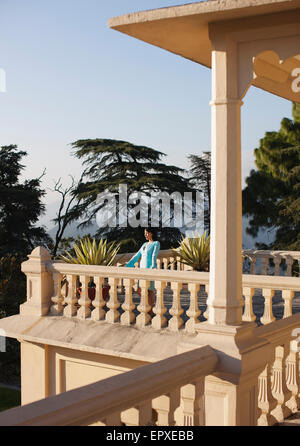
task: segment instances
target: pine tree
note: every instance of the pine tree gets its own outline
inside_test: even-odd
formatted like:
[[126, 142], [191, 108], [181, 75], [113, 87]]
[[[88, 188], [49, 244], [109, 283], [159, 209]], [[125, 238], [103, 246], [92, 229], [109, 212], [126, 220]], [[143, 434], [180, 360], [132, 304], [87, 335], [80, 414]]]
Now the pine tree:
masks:
[[191, 165], [190, 171], [191, 175], [190, 179], [192, 183], [196, 189], [204, 192], [205, 207], [204, 212], [204, 222], [205, 230], [210, 234], [210, 224], [211, 202], [211, 152], [204, 152], [202, 156], [192, 155], [188, 157], [190, 161]]
[[[188, 180], [183, 177], [184, 170], [175, 166], [166, 165], [161, 161], [165, 154], [148, 147], [135, 145], [130, 142], [105, 139], [96, 139], [92, 140], [82, 140], [76, 141], [72, 145], [75, 150], [75, 156], [83, 161], [84, 169], [83, 178], [76, 191], [76, 195], [80, 202], [81, 215], [85, 217], [85, 221], [81, 225], [89, 225], [101, 210], [101, 206], [96, 204], [98, 195], [106, 191], [117, 194], [120, 184], [127, 185], [128, 191], [128, 196], [136, 192], [149, 196], [153, 193], [166, 192], [170, 194], [176, 191], [182, 194], [191, 190]], [[109, 240], [123, 241], [123, 250], [133, 250], [144, 241], [143, 228], [133, 228], [129, 226], [125, 228], [100, 228], [96, 236], [104, 236]], [[176, 243], [181, 234], [179, 228], [160, 228], [157, 232], [163, 247], [169, 247]], [[151, 226], [150, 218], [147, 225]]]
[[279, 249], [300, 250], [300, 122], [299, 118], [300, 107], [298, 103], [293, 105], [293, 120], [283, 118], [279, 132], [267, 132], [260, 142], [260, 147], [255, 150], [256, 165], [259, 170], [252, 170], [246, 181], [247, 186], [243, 192], [243, 214], [251, 217], [247, 231], [251, 235], [256, 236], [260, 228], [272, 228], [276, 230], [275, 241], [269, 247], [273, 249]]

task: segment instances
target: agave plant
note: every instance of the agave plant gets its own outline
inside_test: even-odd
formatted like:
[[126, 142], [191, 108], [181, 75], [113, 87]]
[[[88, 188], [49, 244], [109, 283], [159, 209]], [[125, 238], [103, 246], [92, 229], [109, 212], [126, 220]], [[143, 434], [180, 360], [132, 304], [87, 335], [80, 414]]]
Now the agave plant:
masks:
[[[76, 264], [93, 265], [110, 266], [112, 265], [121, 245], [120, 243], [112, 242], [108, 243], [107, 240], [100, 239], [98, 246], [95, 239], [91, 240], [89, 237], [85, 237], [74, 245], [73, 248], [75, 252], [75, 257], [66, 251], [65, 255], [61, 255], [60, 259], [68, 263]], [[88, 287], [89, 298], [93, 301], [95, 298], [95, 284], [91, 278]], [[103, 290], [103, 298], [108, 301], [110, 286], [106, 283], [102, 286]], [[77, 290], [79, 296], [82, 290], [78, 277], [77, 279]], [[68, 294], [68, 283], [66, 286], [66, 294]]]
[[179, 247], [175, 249], [174, 247], [172, 252], [176, 253], [176, 256], [180, 258], [180, 262], [191, 267], [196, 271], [209, 271], [210, 251], [210, 236], [207, 237], [206, 231], [201, 237], [198, 233], [194, 233], [194, 237], [183, 237]]
[[100, 239], [98, 246], [95, 239], [91, 240], [89, 237], [85, 237], [76, 244], [73, 246], [76, 256], [73, 256], [68, 252], [66, 250], [65, 255], [60, 255], [60, 259], [68, 263], [77, 264], [92, 265], [111, 266], [115, 258], [119, 251], [120, 247], [120, 243], [112, 242], [108, 243], [107, 240]]

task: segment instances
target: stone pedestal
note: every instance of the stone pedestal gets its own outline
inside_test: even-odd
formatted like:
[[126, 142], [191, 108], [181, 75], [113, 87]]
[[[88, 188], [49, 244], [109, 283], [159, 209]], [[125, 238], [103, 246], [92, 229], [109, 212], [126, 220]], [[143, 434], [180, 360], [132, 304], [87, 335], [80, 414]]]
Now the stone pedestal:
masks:
[[29, 260], [22, 263], [22, 272], [26, 274], [27, 278], [27, 301], [20, 306], [20, 314], [25, 315], [44, 316], [48, 314], [53, 293], [53, 279], [52, 274], [47, 271], [47, 264], [51, 261], [51, 257], [48, 251], [42, 247], [38, 247], [32, 251], [32, 253], [28, 256]]

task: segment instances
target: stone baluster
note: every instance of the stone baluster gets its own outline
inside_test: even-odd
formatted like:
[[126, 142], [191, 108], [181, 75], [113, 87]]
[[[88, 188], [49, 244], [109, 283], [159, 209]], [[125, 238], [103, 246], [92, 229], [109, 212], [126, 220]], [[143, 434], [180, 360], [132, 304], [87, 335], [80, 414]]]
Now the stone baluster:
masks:
[[265, 257], [262, 257], [261, 260], [261, 274], [263, 275], [267, 275], [267, 271], [269, 259]]
[[77, 291], [77, 277], [74, 275], [67, 275], [66, 278], [68, 286], [68, 290], [67, 295], [64, 300], [64, 302], [66, 305], [64, 309], [63, 313], [65, 317], [72, 317], [76, 315], [77, 314], [77, 310], [76, 305], [78, 300], [76, 295]]
[[175, 282], [171, 282], [171, 288], [173, 292], [173, 302], [171, 310], [170, 308], [170, 313], [172, 317], [169, 322], [168, 327], [173, 331], [178, 331], [183, 324], [184, 324], [183, 320], [180, 316], [182, 315], [184, 311], [181, 306], [180, 298], [180, 294], [182, 287], [182, 283]]
[[273, 397], [272, 390], [271, 376], [272, 368], [272, 364], [270, 361], [267, 365], [262, 373], [260, 374], [258, 382], [258, 407], [261, 413], [258, 419], [258, 426], [270, 426], [276, 423], [276, 419], [271, 414], [272, 410], [276, 408], [277, 404], [277, 400]]
[[252, 322], [256, 320], [256, 316], [253, 312], [253, 297], [255, 293], [255, 289], [254, 288], [244, 287], [243, 289], [243, 293], [245, 297], [245, 306], [244, 313], [241, 319], [245, 322]]
[[148, 426], [153, 425], [152, 416], [152, 402], [151, 400], [149, 401], [145, 401], [136, 406], [136, 408], [138, 411], [138, 421], [137, 425], [140, 426]]
[[242, 252], [242, 267], [244, 272], [244, 265], [245, 261], [247, 258]]
[[274, 257], [275, 271], [275, 276], [280, 276], [280, 268], [281, 260], [282, 260], [280, 256], [279, 257], [278, 255]]
[[103, 419], [103, 424], [106, 426], [122, 426], [120, 413], [116, 413], [111, 415], [109, 415], [104, 421]]
[[170, 264], [170, 268], [171, 270], [175, 270], [175, 259], [174, 257], [170, 257], [169, 260]]
[[92, 320], [96, 321], [105, 320], [105, 317], [106, 313], [104, 309], [105, 304], [105, 300], [103, 298], [103, 289], [104, 279], [103, 277], [95, 276], [94, 278], [94, 282], [96, 286], [95, 297], [94, 301], [93, 302], [94, 309], [91, 314], [91, 316]]
[[255, 275], [256, 273], [256, 263], [257, 259], [256, 256], [252, 256], [248, 259], [250, 260], [250, 273], [251, 275]]
[[[207, 307], [205, 311], [203, 313], [203, 317], [207, 319], [208, 321], [209, 317], [209, 307], [207, 304]], [[205, 284], [205, 291], [207, 295], [207, 302], [209, 299], [209, 284]]]
[[290, 342], [290, 352], [286, 360], [286, 380], [287, 388], [292, 392], [292, 397], [287, 401], [286, 405], [290, 410], [293, 413], [297, 412], [300, 402], [300, 388], [299, 365], [298, 340], [294, 340]]
[[179, 271], [183, 270], [183, 265], [181, 263], [181, 259], [180, 257], [176, 257], [177, 265], [177, 270]]
[[150, 281], [146, 280], [140, 280], [141, 295], [141, 299], [140, 304], [137, 308], [140, 313], [137, 317], [136, 320], [136, 326], [139, 327], [144, 327], [148, 325], [151, 319], [151, 315], [150, 317], [149, 312], [151, 308], [149, 304], [148, 294], [148, 290], [150, 285]]
[[106, 322], [113, 323], [114, 323], [118, 322], [120, 318], [120, 314], [118, 310], [120, 306], [117, 295], [117, 291], [118, 279], [116, 278], [109, 278], [108, 282], [110, 286], [110, 298], [106, 306], [110, 309], [109, 310], [106, 314]]
[[190, 293], [190, 306], [186, 313], [189, 318], [190, 319], [186, 322], [185, 327], [186, 331], [190, 333], [194, 333], [195, 331], [195, 325], [199, 322], [198, 318], [201, 313], [199, 309], [198, 302], [198, 295], [200, 288], [200, 284], [190, 283], [188, 285], [188, 289]]
[[121, 324], [124, 325], [130, 326], [131, 324], [135, 322], [135, 315], [133, 312], [134, 308], [135, 310], [135, 306], [133, 303], [133, 295], [132, 288], [133, 290], [134, 280], [132, 279], [124, 279], [125, 293], [125, 300], [121, 308], [125, 311], [124, 312], [121, 316]]
[[205, 378], [202, 378], [193, 383], [189, 384], [181, 388], [181, 399], [182, 417], [183, 417], [181, 425], [186, 426], [205, 426], [204, 397], [204, 386]]
[[61, 288], [61, 296], [63, 299], [62, 304], [64, 310], [65, 300], [68, 295], [68, 289], [69, 285], [66, 276], [65, 275], [62, 281]]
[[156, 296], [156, 304], [154, 308], [153, 309], [153, 313], [154, 311], [155, 315], [152, 319], [152, 327], [156, 329], [160, 329], [167, 326], [167, 321], [164, 315], [166, 313], [167, 309], [164, 305], [164, 290], [166, 287], [166, 282], [156, 281], [155, 282], [155, 287], [157, 295]]
[[117, 281], [117, 293], [123, 294], [124, 288], [124, 282], [123, 278], [119, 278]]
[[168, 269], [168, 262], [169, 264], [168, 258], [163, 258], [162, 261], [163, 265], [163, 269], [166, 270]]
[[[276, 347], [275, 354], [275, 361], [273, 367], [273, 374], [272, 393], [274, 397], [277, 401], [277, 407], [270, 413], [275, 417], [277, 422], [281, 422], [291, 413], [289, 408], [284, 404], [292, 397], [292, 392], [287, 388], [286, 379], [286, 361], [287, 357], [290, 352], [286, 344]], [[289, 342], [288, 347], [290, 347]]]
[[157, 268], [158, 270], [162, 269], [162, 263], [160, 258], [157, 258]]
[[156, 424], [158, 426], [175, 426], [176, 422], [175, 421], [175, 411], [180, 405], [180, 388], [177, 389], [173, 389], [175, 390], [169, 394], [161, 396], [153, 400], [152, 404], [154, 409], [157, 413], [158, 416]]
[[90, 307], [91, 301], [89, 298], [88, 293], [88, 285], [90, 281], [90, 277], [86, 276], [80, 276], [81, 288], [81, 293], [80, 298], [78, 301], [78, 305], [79, 303], [80, 307], [77, 313], [77, 318], [82, 319], [86, 319], [90, 317], [91, 315], [91, 311]]
[[295, 292], [291, 290], [283, 290], [282, 293], [282, 297], [284, 301], [284, 313], [283, 318], [286, 318], [292, 316], [292, 302], [294, 298], [295, 294]]
[[62, 295], [62, 287], [63, 275], [59, 273], [55, 272], [53, 274], [54, 291], [54, 295], [51, 298], [52, 303], [53, 303], [50, 309], [50, 314], [53, 315], [62, 315], [64, 307], [63, 306], [64, 297]]
[[292, 277], [292, 269], [294, 261], [294, 259], [292, 257], [288, 256], [287, 258], [286, 256], [286, 266], [287, 264], [286, 276], [291, 277]]
[[261, 323], [264, 325], [272, 322], [275, 321], [275, 317], [274, 317], [272, 309], [272, 300], [274, 296], [275, 292], [274, 290], [270, 289], [263, 289], [262, 292], [263, 295], [265, 300], [263, 317], [261, 319]]

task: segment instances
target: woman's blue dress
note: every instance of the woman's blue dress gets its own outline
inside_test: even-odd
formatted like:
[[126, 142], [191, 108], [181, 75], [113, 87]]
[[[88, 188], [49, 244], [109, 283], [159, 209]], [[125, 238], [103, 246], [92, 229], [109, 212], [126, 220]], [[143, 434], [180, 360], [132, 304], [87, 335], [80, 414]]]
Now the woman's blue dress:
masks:
[[[160, 243], [157, 241], [155, 241], [150, 244], [147, 242], [143, 244], [141, 248], [129, 261], [126, 266], [129, 267], [134, 267], [135, 263], [141, 258], [140, 264], [140, 268], [153, 268], [153, 269], [157, 268], [157, 259], [160, 249]], [[149, 290], [154, 290], [154, 281], [151, 281], [150, 285]]]

